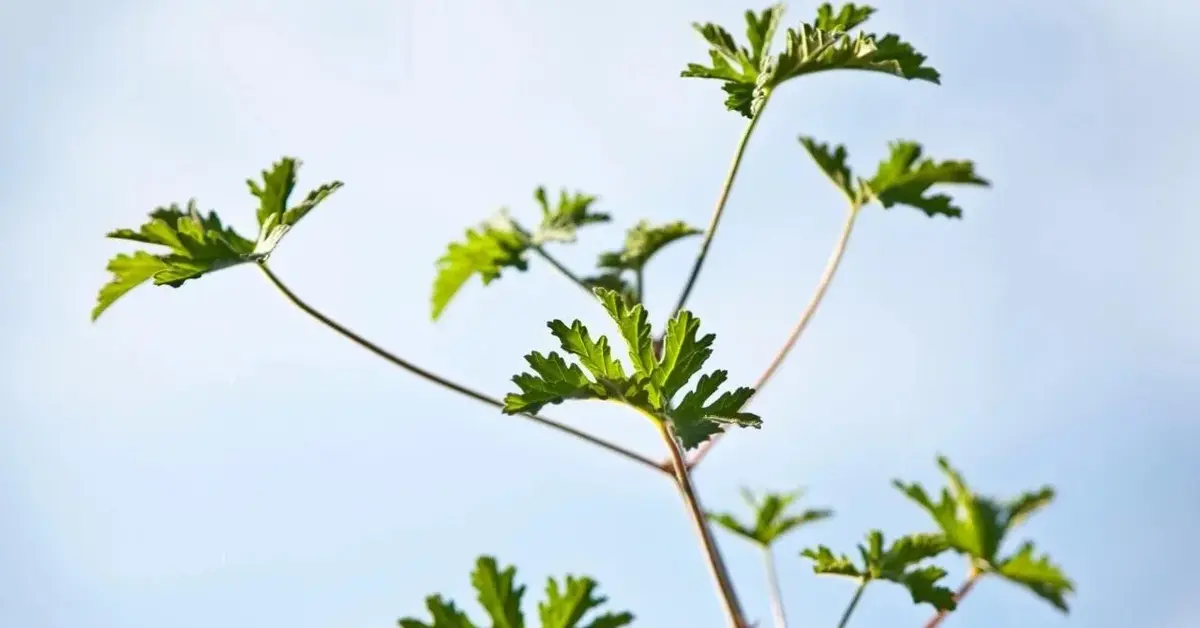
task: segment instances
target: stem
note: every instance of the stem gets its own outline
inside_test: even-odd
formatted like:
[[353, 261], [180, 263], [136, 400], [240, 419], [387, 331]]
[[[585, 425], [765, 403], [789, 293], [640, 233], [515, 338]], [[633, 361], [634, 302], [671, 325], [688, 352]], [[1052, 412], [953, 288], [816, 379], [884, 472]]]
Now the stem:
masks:
[[747, 628], [747, 623], [728, 572], [689, 474], [683, 453], [675, 436], [673, 429], [667, 419], [656, 419], [655, 421], [668, 448], [679, 490], [706, 555], [710, 573], [715, 583], [731, 628]]
[[768, 591], [776, 628], [786, 628], [787, 624], [784, 606], [782, 600], [782, 594], [775, 566], [775, 561], [770, 546], [763, 546], [766, 575], [769, 589]]
[[592, 289], [580, 278], [554, 257], [546, 251], [542, 245], [534, 243], [532, 234], [526, 230], [519, 224], [514, 221], [512, 223], [514, 230], [518, 232], [528, 242], [530, 247], [535, 253], [546, 261], [560, 273], [586, 292], [590, 296], [594, 296]]
[[[504, 408], [503, 402], [444, 378], [407, 361], [382, 348], [331, 319], [302, 300], [285, 285], [269, 268], [265, 262], [259, 262], [259, 267], [270, 281], [291, 303], [310, 316], [356, 344], [388, 362], [433, 383], [478, 401], [497, 408]], [[523, 416], [540, 424], [560, 431], [654, 469], [670, 473], [669, 469], [650, 459], [617, 445], [571, 427], [532, 413], [522, 413]]]
[[849, 621], [859, 602], [868, 583], [868, 580], [862, 580], [859, 585], [844, 612], [836, 628], [845, 628]]
[[644, 295], [644, 269], [638, 268], [635, 272], [635, 294], [637, 303], [642, 303]]
[[[983, 573], [973, 568], [969, 572], [967, 578], [955, 593], [954, 598], [956, 605], [972, 590]], [[940, 626], [945, 617], [949, 615], [950, 611], [939, 611], [925, 624], [925, 628], [936, 628]]]
[[[828, 260], [812, 297], [788, 336], [766, 369], [754, 384], [754, 398], [758, 396], [780, 367], [807, 327], [821, 303], [838, 270], [848, 245], [861, 205], [852, 204], [844, 222], [840, 235]], [[699, 447], [689, 463], [689, 468], [693, 468], [700, 463], [708, 452], [724, 433], [719, 433]]]
[[765, 101], [757, 113], [749, 121], [740, 137], [732, 160], [723, 183], [700, 249], [681, 294], [671, 316], [683, 309], [698, 278], [711, 246], [739, 169], [750, 138], [765, 108]]

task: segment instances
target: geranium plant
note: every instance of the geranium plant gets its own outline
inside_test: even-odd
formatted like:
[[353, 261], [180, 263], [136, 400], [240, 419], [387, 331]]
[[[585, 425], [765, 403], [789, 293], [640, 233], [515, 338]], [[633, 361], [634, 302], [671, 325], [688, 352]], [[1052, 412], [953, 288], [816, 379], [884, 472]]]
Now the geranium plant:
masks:
[[[716, 23], [693, 24], [707, 46], [707, 63], [688, 63], [681, 76], [719, 82], [726, 108], [746, 121], [708, 224], [703, 230], [683, 220], [661, 224], [634, 222], [621, 246], [600, 256], [594, 269], [578, 273], [557, 260], [552, 249], [575, 242], [588, 225], [611, 222], [611, 215], [596, 211], [597, 197], [579, 192], [534, 190], [539, 215], [528, 224], [503, 211], [470, 230], [436, 262], [430, 315], [436, 321], [474, 276], [485, 286], [529, 269], [532, 261], [541, 261], [593, 296], [619, 329], [619, 340], [593, 334], [578, 320], [547, 323], [558, 349], [526, 354], [527, 371], [514, 375], [510, 392], [502, 398], [486, 395], [415, 365], [351, 331], [297, 296], [271, 269], [268, 260], [292, 228], [343, 185], [337, 181], [323, 184], [294, 201], [299, 161], [285, 156], [247, 184], [257, 203], [257, 236], [243, 237], [213, 212], [202, 212], [195, 201], [155, 209], [139, 228], [113, 230], [108, 237], [159, 247], [115, 255], [107, 264], [112, 279], [102, 287], [91, 318], [95, 320], [124, 294], [143, 284], [174, 287], [230, 267], [253, 264], [293, 304], [324, 325], [403, 370], [488, 405], [506, 415], [526, 418], [615, 453], [674, 483], [698, 537], [729, 626], [743, 628], [752, 625], [725, 566], [714, 531], [719, 528], [762, 549], [775, 626], [783, 628], [787, 622], [775, 569], [775, 542], [807, 526], [833, 517], [832, 509], [794, 509], [801, 492], [744, 493], [749, 516], [705, 511], [690, 474], [728, 429], [760, 428], [763, 418], [751, 411], [753, 404], [812, 319], [843, 258], [856, 220], [870, 208], [909, 207], [933, 219], [959, 219], [964, 212], [942, 188], [952, 185], [988, 186], [971, 161], [930, 159], [917, 141], [895, 140], [875, 169], [853, 171], [847, 149], [801, 134], [797, 143], [846, 199], [845, 221], [813, 296], [773, 360], [750, 386], [730, 385], [727, 370], [709, 367], [716, 336], [701, 332], [701, 319], [686, 307], [717, 232], [746, 147], [777, 89], [817, 72], [859, 70], [885, 77], [938, 84], [942, 77], [911, 44], [894, 34], [879, 35], [861, 30], [875, 10], [868, 6], [823, 4], [813, 20], [786, 27], [782, 5], [745, 13], [744, 42]], [[929, 529], [891, 537], [872, 529], [851, 554], [821, 545], [801, 552], [816, 574], [843, 577], [853, 584], [837, 627], [846, 626], [869, 583], [887, 583], [905, 588], [915, 603], [930, 606], [929, 628], [940, 624], [983, 577], [993, 576], [1017, 583], [1064, 613], [1074, 586], [1058, 567], [1029, 540], [1007, 550], [1004, 543], [1020, 523], [1053, 500], [1053, 488], [1045, 487], [1003, 500], [976, 494], [943, 456], [937, 460], [948, 486], [932, 496], [920, 483], [893, 482], [901, 494], [931, 516]], [[470, 576], [486, 619], [480, 623], [440, 594], [426, 598], [426, 618], [406, 617], [397, 622], [404, 628], [520, 627], [538, 622], [545, 628], [611, 628], [633, 624], [634, 614], [607, 610], [596, 581], [580, 575], [549, 579], [534, 618], [522, 607], [526, 587], [517, 581], [515, 568], [483, 555]], [[603, 400], [641, 414], [661, 436], [666, 458], [653, 460], [542, 415], [543, 409], [575, 400]], [[698, 250], [673, 312], [656, 332], [642, 302], [647, 289], [643, 270], [663, 247], [699, 237]], [[949, 554], [961, 555], [968, 565], [965, 581], [954, 587], [936, 560]], [[781, 29], [783, 47], [771, 47]]]

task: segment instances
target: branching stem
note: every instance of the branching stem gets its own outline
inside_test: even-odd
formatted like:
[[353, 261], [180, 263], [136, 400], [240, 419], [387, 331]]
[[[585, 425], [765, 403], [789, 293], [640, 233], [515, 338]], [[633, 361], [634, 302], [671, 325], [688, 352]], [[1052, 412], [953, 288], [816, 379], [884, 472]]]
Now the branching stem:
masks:
[[695, 285], [708, 254], [721, 219], [750, 139], [766, 106], [765, 101], [757, 112], [749, 121], [740, 137], [732, 160], [723, 183], [702, 242], [701, 247], [691, 269], [687, 280], [671, 316], [673, 316], [683, 309]]
[[709, 569], [723, 604], [730, 628], [749, 628], [729, 574], [690, 476], [683, 452], [668, 421], [656, 418], [656, 423], [670, 454], [678, 487], [706, 556]]
[[[758, 396], [780, 367], [807, 327], [820, 305], [837, 272], [848, 246], [861, 205], [852, 204], [849, 210], [838, 239], [822, 273], [812, 297], [786, 339], [766, 369], [753, 385], [755, 391], [754, 398]], [[723, 434], [719, 433], [700, 447], [692, 457], [689, 463], [689, 468], [693, 468], [700, 463], [708, 452], [718, 441]]]
[[[258, 263], [259, 267], [274, 286], [295, 306], [310, 316], [344, 337], [395, 366], [410, 372], [428, 381], [478, 401], [497, 408], [503, 408], [503, 402], [433, 373], [407, 361], [382, 348], [340, 324], [311, 306], [291, 291], [273, 271], [264, 263]], [[669, 469], [650, 459], [613, 443], [544, 417], [534, 414], [521, 414], [526, 418], [545, 426], [562, 432], [659, 471], [670, 472]]]

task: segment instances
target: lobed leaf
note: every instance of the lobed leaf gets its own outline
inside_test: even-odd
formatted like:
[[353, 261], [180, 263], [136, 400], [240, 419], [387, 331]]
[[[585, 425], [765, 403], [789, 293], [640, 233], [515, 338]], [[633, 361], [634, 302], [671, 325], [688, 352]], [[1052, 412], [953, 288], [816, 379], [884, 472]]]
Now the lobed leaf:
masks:
[[1003, 560], [996, 568], [996, 573], [1008, 580], [1022, 586], [1048, 602], [1064, 613], [1070, 612], [1065, 598], [1066, 594], [1074, 592], [1074, 584], [1057, 565], [1053, 564], [1047, 555], [1036, 556], [1032, 542], [1026, 542], [1011, 556]]
[[901, 537], [885, 548], [885, 538], [881, 531], [873, 530], [867, 534], [866, 543], [857, 545], [862, 562], [857, 564], [844, 554], [835, 554], [826, 546], [803, 550], [800, 555], [813, 561], [814, 573], [847, 577], [863, 583], [880, 580], [904, 586], [916, 604], [926, 603], [939, 610], [953, 610], [955, 606], [954, 592], [938, 583], [947, 575], [941, 567], [919, 564], [949, 549], [945, 539], [937, 534], [918, 534]]
[[398, 619], [397, 623], [400, 628], [476, 628], [465, 613], [458, 609], [454, 603], [443, 598], [439, 595], [433, 595], [426, 598], [426, 606], [434, 623], [429, 623], [410, 617]]
[[256, 216], [259, 227], [259, 234], [252, 253], [261, 259], [267, 259], [290, 229], [318, 205], [343, 186], [341, 181], [328, 182], [309, 192], [301, 203], [293, 207], [287, 205], [297, 183], [297, 173], [302, 163], [293, 157], [284, 157], [262, 172], [262, 184], [248, 178], [247, 185], [250, 191], [259, 201]]
[[679, 221], [653, 226], [647, 221], [641, 221], [628, 230], [624, 246], [621, 250], [601, 254], [598, 267], [614, 271], [641, 271], [652, 257], [669, 244], [702, 233], [701, 230]]
[[919, 143], [901, 140], [890, 143], [890, 156], [881, 162], [875, 175], [860, 185], [863, 197], [877, 199], [885, 209], [897, 205], [906, 205], [919, 209], [931, 217], [938, 215], [956, 218], [961, 217], [963, 210], [953, 204], [952, 198], [943, 194], [927, 196], [927, 192], [932, 186], [940, 184], [960, 184], [982, 186], [989, 186], [990, 182], [976, 175], [973, 162], [953, 160], [937, 162], [927, 158], [922, 159], [923, 150]]
[[465, 241], [450, 243], [446, 252], [438, 261], [431, 302], [433, 319], [437, 320], [453, 298], [472, 276], [479, 276], [484, 286], [500, 278], [504, 269], [511, 268], [523, 272], [529, 267], [525, 256], [530, 246], [529, 239], [519, 232], [510, 220], [502, 215], [475, 229], [467, 229]]
[[538, 605], [542, 628], [619, 628], [633, 623], [634, 616], [630, 612], [606, 613], [594, 616], [587, 624], [580, 624], [588, 613], [598, 608], [606, 602], [608, 598], [595, 594], [598, 584], [590, 578], [567, 575], [562, 584], [552, 578], [548, 579], [546, 590], [546, 600]]
[[707, 513], [708, 518], [727, 530], [760, 546], [767, 547], [787, 534], [801, 526], [833, 517], [833, 511], [825, 509], [809, 509], [793, 515], [788, 513], [788, 508], [802, 495], [801, 491], [786, 493], [765, 493], [761, 501], [747, 489], [742, 489], [742, 495], [754, 512], [754, 524], [743, 523], [730, 513]]
[[500, 569], [494, 557], [484, 556], [477, 559], [476, 567], [471, 576], [472, 587], [476, 590], [479, 602], [493, 623], [493, 628], [524, 628], [524, 619], [521, 608], [521, 601], [525, 591], [525, 586], [519, 586], [514, 583], [516, 570], [512, 565], [504, 569]]
[[532, 239], [535, 245], [553, 241], [562, 242], [575, 242], [577, 238], [577, 230], [582, 226], [609, 222], [611, 218], [608, 214], [589, 211], [591, 207], [599, 198], [581, 193], [568, 193], [566, 189], [561, 190], [557, 203], [551, 208], [544, 187], [538, 187], [533, 194], [542, 211], [542, 220]]
[[657, 421], [670, 421], [684, 447], [690, 450], [731, 424], [747, 427], [760, 427], [759, 416], [741, 410], [753, 394], [753, 388], [740, 388], [723, 393], [714, 401], [709, 401], [728, 377], [725, 371], [717, 371], [701, 377], [693, 391], [687, 392], [677, 406], [672, 403], [675, 396], [703, 366], [711, 354], [712, 335], [698, 336], [699, 321], [690, 312], [682, 311], [669, 321], [660, 358], [656, 356], [647, 314], [643, 306], [626, 299], [615, 291], [596, 287], [595, 294], [614, 322], [628, 347], [632, 368], [629, 372], [614, 358], [607, 337], [593, 338], [578, 319], [569, 326], [558, 320], [548, 324], [564, 352], [576, 357], [584, 368], [569, 364], [555, 352], [545, 356], [534, 351], [525, 357], [534, 373], [520, 373], [512, 379], [521, 391], [505, 396], [504, 413], [535, 412], [546, 405], [560, 403], [568, 399], [615, 400], [631, 406]]
[[187, 280], [252, 260], [253, 243], [229, 227], [224, 226], [216, 213], [202, 214], [194, 201], [189, 201], [185, 211], [177, 205], [157, 209], [149, 214], [150, 220], [136, 230], [118, 229], [108, 233], [106, 237], [165, 247], [169, 252], [157, 254], [139, 250], [129, 254], [119, 254], [110, 260], [106, 268], [113, 276], [101, 289], [90, 318], [94, 321], [116, 301], [131, 290], [149, 281], [157, 285], [180, 286]]
[[752, 11], [746, 12], [748, 46], [741, 46], [725, 27], [712, 23], [692, 24], [709, 46], [710, 65], [691, 63], [680, 75], [685, 77], [719, 80], [727, 96], [725, 104], [728, 109], [749, 118], [758, 115], [772, 91], [788, 80], [814, 73], [832, 70], [859, 70], [885, 74], [907, 79], [940, 83], [940, 73], [925, 64], [926, 57], [892, 33], [882, 36], [860, 32], [853, 34], [849, 32], [865, 23], [876, 12], [872, 7], [849, 3], [835, 11], [830, 3], [819, 6], [814, 23], [802, 23], [786, 30], [784, 49], [775, 55], [770, 54], [770, 44], [783, 16], [783, 5], [775, 5], [758, 14]]

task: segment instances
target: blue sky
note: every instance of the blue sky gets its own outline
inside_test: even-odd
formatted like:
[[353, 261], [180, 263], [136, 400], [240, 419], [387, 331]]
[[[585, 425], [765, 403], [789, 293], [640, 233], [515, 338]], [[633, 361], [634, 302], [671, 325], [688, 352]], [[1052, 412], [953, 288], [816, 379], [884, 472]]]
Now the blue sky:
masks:
[[[348, 344], [286, 304], [251, 267], [227, 271], [177, 290], [137, 290], [92, 326], [86, 320], [115, 244], [100, 237], [112, 227], [137, 225], [154, 206], [195, 197], [249, 233], [253, 214], [243, 181], [284, 153], [303, 158], [302, 187], [338, 177], [348, 184], [285, 241], [272, 265], [306, 299], [403, 356], [498, 396], [528, 350], [553, 348], [544, 321], [572, 317], [607, 330], [602, 310], [540, 263], [485, 290], [470, 285], [435, 326], [427, 318], [434, 262], [447, 242], [503, 205], [529, 219], [536, 184], [595, 192], [618, 223], [589, 231], [560, 257], [582, 270], [639, 218], [704, 223], [742, 122], [722, 109], [716, 84], [676, 78], [681, 67], [704, 56], [690, 20], [738, 21], [743, 5], [725, 0], [584, 4], [539, 0], [391, 1], [228, 0], [88, 3], [60, 0], [0, 6], [0, 183], [1, 291], [0, 392], [0, 624], [26, 627], [388, 626], [437, 590], [471, 602], [465, 573], [481, 552], [515, 563], [535, 590], [549, 573], [587, 572], [644, 626], [721, 626], [720, 610], [671, 484], [630, 463], [420, 382]], [[1193, 182], [1200, 132], [1193, 122], [1200, 75], [1189, 43], [1200, 13], [1190, 2], [888, 3], [870, 26], [904, 34], [944, 73], [943, 87], [854, 74], [817, 76], [783, 88], [760, 127], [692, 307], [718, 337], [714, 362], [748, 384], [765, 365], [807, 301], [843, 214], [837, 195], [797, 146], [798, 133], [846, 144], [858, 168], [872, 167], [892, 138], [920, 139], [935, 158], [973, 158], [995, 189], [961, 192], [965, 221], [930, 220], [912, 211], [867, 211], [826, 304], [784, 370], [756, 403], [765, 429], [728, 437], [696, 473], [707, 507], [737, 508], [737, 488], [809, 488], [808, 504], [836, 508], [839, 517], [785, 542], [779, 563], [791, 615], [832, 626], [852, 587], [811, 577], [797, 550], [820, 542], [847, 549], [870, 527], [901, 534], [928, 524], [888, 484], [893, 477], [939, 482], [932, 459], [943, 451], [985, 492], [1004, 494], [1053, 482], [1061, 499], [1025, 528], [1078, 582], [1071, 620], [1003, 582], [984, 582], [947, 625], [986, 628], [1060, 626], [1179, 628], [1200, 624], [1200, 551], [1191, 540], [1200, 521], [1200, 254]], [[584, 405], [547, 413], [657, 456], [653, 430], [622, 409]], [[927, 616], [897, 590], [869, 590], [853, 626], [917, 626]], [[648, 304], [660, 317], [673, 303], [696, 242], [666, 251], [650, 272]], [[768, 619], [758, 556], [749, 546], [720, 537], [747, 608]], [[809, 18], [813, 5], [794, 3], [788, 21]]]

